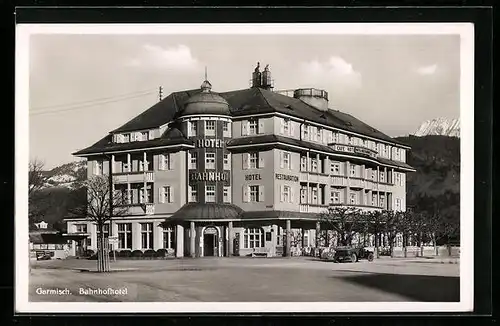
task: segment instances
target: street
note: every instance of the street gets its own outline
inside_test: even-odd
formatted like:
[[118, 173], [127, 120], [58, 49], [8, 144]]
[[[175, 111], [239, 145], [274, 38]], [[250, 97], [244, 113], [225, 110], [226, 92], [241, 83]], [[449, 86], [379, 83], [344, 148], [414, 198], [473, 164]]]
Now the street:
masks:
[[75, 301], [98, 302], [285, 302], [305, 302], [418, 301], [439, 302], [459, 301], [459, 264], [397, 259], [377, 259], [372, 262], [345, 263], [339, 264], [321, 261], [306, 257], [293, 258], [218, 258], [155, 260], [120, 260], [111, 263], [112, 273], [95, 273], [96, 261], [84, 260], [57, 260], [32, 262], [29, 300], [35, 302], [70, 302]]

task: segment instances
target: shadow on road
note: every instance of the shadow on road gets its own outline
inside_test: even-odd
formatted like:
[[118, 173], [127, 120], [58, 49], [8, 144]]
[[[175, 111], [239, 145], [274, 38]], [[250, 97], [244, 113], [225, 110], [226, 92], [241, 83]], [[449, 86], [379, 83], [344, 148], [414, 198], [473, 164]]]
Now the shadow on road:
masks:
[[396, 274], [388, 274], [370, 273], [370, 274], [350, 276], [342, 276], [341, 279], [355, 284], [377, 289], [387, 292], [390, 292], [404, 296], [417, 301], [428, 302], [460, 302], [460, 277], [438, 276], [418, 275]]

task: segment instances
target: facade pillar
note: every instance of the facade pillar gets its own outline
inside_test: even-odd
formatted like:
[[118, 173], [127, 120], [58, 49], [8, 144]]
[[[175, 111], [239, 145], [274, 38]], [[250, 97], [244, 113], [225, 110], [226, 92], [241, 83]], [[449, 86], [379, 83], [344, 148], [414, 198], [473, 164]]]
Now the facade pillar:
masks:
[[193, 259], [195, 256], [196, 251], [195, 242], [196, 236], [195, 223], [196, 222], [192, 221], [190, 223], [190, 255]]
[[306, 230], [303, 228], [301, 228], [301, 232], [302, 238], [301, 240], [302, 244], [302, 248], [303, 248], [307, 247], [306, 240], [305, 242], [306, 236], [305, 238]]
[[286, 222], [286, 255], [287, 257], [291, 257], [291, 220], [287, 219]]
[[147, 155], [145, 150], [143, 153], [143, 161], [142, 165], [144, 174], [143, 187], [143, 203], [148, 203], [149, 201], [147, 198], [147, 188], [146, 169], [146, 165]]
[[228, 223], [227, 245], [227, 255], [228, 257], [233, 255], [234, 254], [233, 241], [233, 223], [234, 222], [230, 221]]
[[175, 232], [176, 232], [175, 236], [176, 246], [176, 251], [175, 253], [176, 257], [180, 257], [179, 258], [184, 256], [184, 227], [181, 225], [176, 225], [175, 228]]
[[321, 231], [320, 222], [318, 222], [320, 221], [316, 222], [316, 226], [315, 239], [315, 247], [318, 248], [319, 248], [320, 233]]

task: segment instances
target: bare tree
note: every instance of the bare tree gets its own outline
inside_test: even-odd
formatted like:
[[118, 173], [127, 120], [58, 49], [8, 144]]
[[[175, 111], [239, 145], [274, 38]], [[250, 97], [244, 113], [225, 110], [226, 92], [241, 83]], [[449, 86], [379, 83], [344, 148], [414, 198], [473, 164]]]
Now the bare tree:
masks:
[[28, 179], [28, 201], [29, 217], [30, 225], [35, 222], [42, 220], [50, 207], [47, 202], [49, 194], [43, 191], [44, 186], [47, 179], [43, 172], [44, 172], [44, 163], [40, 160], [34, 159], [29, 162]]
[[345, 246], [351, 245], [353, 238], [359, 230], [364, 229], [364, 225], [366, 222], [365, 216], [360, 209], [352, 207], [336, 206], [332, 207], [329, 207], [328, 211], [320, 214], [319, 219], [322, 225], [328, 230], [332, 230], [336, 232], [340, 245]]
[[[111, 187], [108, 176], [94, 176], [83, 182], [83, 186], [87, 189], [87, 202], [83, 205], [75, 209], [75, 213], [81, 216], [85, 216], [89, 219], [96, 223], [98, 232], [97, 246], [98, 264], [98, 271], [103, 272], [108, 271], [109, 262], [108, 251], [108, 240], [104, 236], [104, 225], [110, 221], [112, 217], [124, 216], [128, 211], [126, 204], [126, 198], [121, 193], [116, 191], [112, 193]], [[109, 215], [112, 210], [113, 216]]]
[[365, 214], [368, 226], [369, 233], [373, 234], [375, 238], [374, 248], [375, 250], [375, 257], [378, 258], [380, 257], [379, 248], [381, 246], [380, 241], [380, 236], [384, 231], [386, 227], [385, 223], [386, 217], [383, 211], [377, 210], [366, 212]]
[[29, 162], [29, 181], [29, 190], [28, 188], [29, 193], [27, 194], [31, 195], [35, 192], [38, 191], [43, 188], [44, 184], [45, 184], [46, 178], [43, 174], [44, 170], [44, 162], [38, 159], [34, 159]]

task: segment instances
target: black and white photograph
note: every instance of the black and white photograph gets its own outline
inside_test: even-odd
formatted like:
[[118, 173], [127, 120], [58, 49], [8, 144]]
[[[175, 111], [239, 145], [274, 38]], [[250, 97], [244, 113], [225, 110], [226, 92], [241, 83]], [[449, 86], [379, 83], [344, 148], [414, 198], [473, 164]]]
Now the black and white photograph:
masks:
[[16, 141], [16, 310], [23, 312], [309, 312], [471, 311], [473, 286], [473, 241], [474, 29], [471, 23], [364, 23], [288, 24], [86, 24], [18, 24], [16, 31], [16, 123]]

